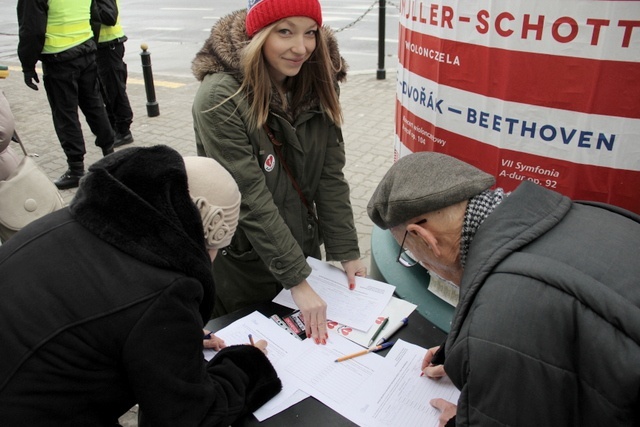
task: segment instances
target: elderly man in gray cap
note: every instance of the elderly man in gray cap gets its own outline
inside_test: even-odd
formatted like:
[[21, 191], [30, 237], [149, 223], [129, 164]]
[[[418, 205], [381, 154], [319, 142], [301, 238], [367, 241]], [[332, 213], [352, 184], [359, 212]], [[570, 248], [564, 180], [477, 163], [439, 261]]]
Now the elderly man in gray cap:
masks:
[[368, 204], [368, 213], [375, 224], [390, 231], [401, 246], [400, 252], [409, 251], [423, 267], [460, 287], [460, 300], [456, 308], [448, 337], [443, 345], [428, 351], [423, 361], [422, 372], [431, 378], [448, 375], [462, 393], [456, 406], [441, 399], [433, 399], [431, 404], [441, 410], [441, 425], [522, 426], [639, 426], [640, 421], [640, 264], [637, 251], [640, 240], [640, 216], [610, 205], [590, 202], [573, 202], [567, 197], [527, 181], [521, 184], [511, 193], [491, 188], [495, 182], [493, 176], [445, 154], [422, 152], [405, 156], [392, 166], [380, 183]]

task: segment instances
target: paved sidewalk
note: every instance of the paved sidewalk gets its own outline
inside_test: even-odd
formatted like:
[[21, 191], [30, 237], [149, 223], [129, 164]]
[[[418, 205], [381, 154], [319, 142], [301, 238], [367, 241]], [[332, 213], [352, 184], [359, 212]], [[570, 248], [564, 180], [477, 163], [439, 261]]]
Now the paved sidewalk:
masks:
[[[343, 132], [346, 141], [347, 159], [346, 175], [351, 187], [351, 196], [361, 249], [366, 265], [370, 265], [370, 241], [372, 225], [366, 213], [366, 205], [375, 187], [393, 161], [395, 94], [395, 73], [387, 72], [387, 80], [377, 80], [374, 74], [349, 75], [346, 83], [341, 85], [341, 100], [345, 117]], [[128, 92], [134, 113], [134, 121], [131, 129], [135, 142], [129, 146], [146, 146], [165, 144], [174, 148], [183, 155], [195, 155], [195, 144], [191, 111], [192, 101], [199, 84], [195, 79], [178, 78], [169, 76], [154, 75], [156, 99], [159, 105], [160, 115], [156, 117], [147, 117], [146, 94], [140, 64], [129, 64]], [[24, 83], [19, 63], [5, 63], [10, 71], [8, 78], [0, 80], [0, 88], [8, 100], [16, 120], [16, 129], [28, 151], [52, 180], [58, 178], [68, 167], [53, 127], [50, 109], [42, 82], [38, 91], [31, 90]], [[81, 114], [87, 150], [85, 167], [101, 158], [101, 150], [93, 144], [95, 139]], [[61, 194], [68, 204], [76, 190], [62, 190]], [[14, 143], [13, 148], [19, 151], [19, 146]], [[134, 72], [137, 66], [141, 72]]]

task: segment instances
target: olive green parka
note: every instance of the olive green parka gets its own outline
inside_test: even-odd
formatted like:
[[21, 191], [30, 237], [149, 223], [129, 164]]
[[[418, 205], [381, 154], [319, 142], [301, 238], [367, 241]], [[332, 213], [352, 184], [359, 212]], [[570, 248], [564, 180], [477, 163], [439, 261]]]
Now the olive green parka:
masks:
[[[215, 261], [213, 269], [218, 297], [213, 315], [220, 315], [251, 304], [271, 300], [282, 287], [289, 289], [308, 277], [312, 270], [305, 260], [307, 256], [321, 258], [320, 245], [324, 242], [327, 260], [342, 261], [358, 259], [360, 255], [347, 183], [343, 174], [345, 150], [341, 129], [334, 124], [323, 111], [315, 94], [310, 94], [296, 111], [289, 113], [282, 111], [276, 90], [267, 122], [282, 147], [283, 156], [306, 199], [315, 211], [316, 218], [309, 212], [280, 161], [264, 128], [249, 132], [247, 125], [249, 104], [242, 94], [233, 96], [238, 90], [243, 77], [240, 69], [239, 51], [249, 40], [245, 32], [245, 10], [223, 17], [212, 29], [210, 36], [193, 61], [192, 70], [201, 83], [193, 104], [194, 127], [198, 154], [216, 159], [232, 174], [238, 184], [242, 197], [239, 225], [230, 246], [224, 249]], [[329, 29], [322, 27], [334, 65], [339, 70], [335, 75], [334, 87], [346, 77], [346, 66], [338, 51], [337, 42]]]

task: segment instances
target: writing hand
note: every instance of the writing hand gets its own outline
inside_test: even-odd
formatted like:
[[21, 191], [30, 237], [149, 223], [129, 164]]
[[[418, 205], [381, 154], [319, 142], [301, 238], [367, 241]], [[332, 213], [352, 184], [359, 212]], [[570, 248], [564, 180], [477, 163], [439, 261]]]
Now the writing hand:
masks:
[[218, 351], [226, 347], [224, 340], [220, 339], [211, 332], [203, 329], [204, 336], [203, 340], [203, 344], [204, 348], [209, 348]]
[[317, 344], [326, 344], [326, 339], [328, 338], [326, 321], [327, 323], [326, 314], [327, 304], [311, 287], [305, 279], [304, 281], [290, 289], [294, 301], [301, 313], [305, 326], [305, 330], [308, 338], [313, 338]]
[[440, 411], [439, 420], [439, 427], [444, 427], [451, 418], [455, 417], [457, 410], [457, 406], [441, 398], [431, 399], [430, 402], [432, 406]]
[[446, 373], [443, 365], [434, 365], [431, 363], [435, 353], [439, 350], [440, 346], [429, 348], [423, 359], [421, 369], [422, 373], [428, 377], [433, 379], [438, 378], [445, 377]]
[[34, 70], [32, 71], [24, 71], [24, 81], [27, 86], [32, 89], [37, 91], [38, 90], [38, 86], [34, 83], [33, 82], [34, 80], [37, 84], [38, 83], [40, 82], [36, 71]]
[[348, 277], [349, 289], [351, 290], [355, 289], [355, 276], [366, 277], [366, 267], [360, 259], [355, 260], [345, 261], [341, 263], [344, 270]]
[[265, 355], [265, 357], [268, 353], [267, 348], [268, 343], [264, 340], [259, 340], [255, 342], [253, 346], [261, 350]]

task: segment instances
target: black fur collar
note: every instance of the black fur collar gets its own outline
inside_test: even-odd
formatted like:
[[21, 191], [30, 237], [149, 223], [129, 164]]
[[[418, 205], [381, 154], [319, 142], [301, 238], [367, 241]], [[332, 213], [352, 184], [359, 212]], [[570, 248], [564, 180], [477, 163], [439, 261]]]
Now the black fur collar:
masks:
[[105, 157], [91, 166], [80, 184], [75, 197], [70, 204], [70, 212], [77, 221], [100, 238], [126, 253], [150, 265], [180, 271], [199, 280], [203, 286], [204, 296], [200, 309], [204, 322], [208, 321], [213, 307], [214, 284], [210, 270], [211, 264], [204, 242], [204, 232], [199, 213], [190, 198], [184, 162], [178, 152], [166, 146], [159, 145], [151, 148], [135, 147], [124, 149]]

